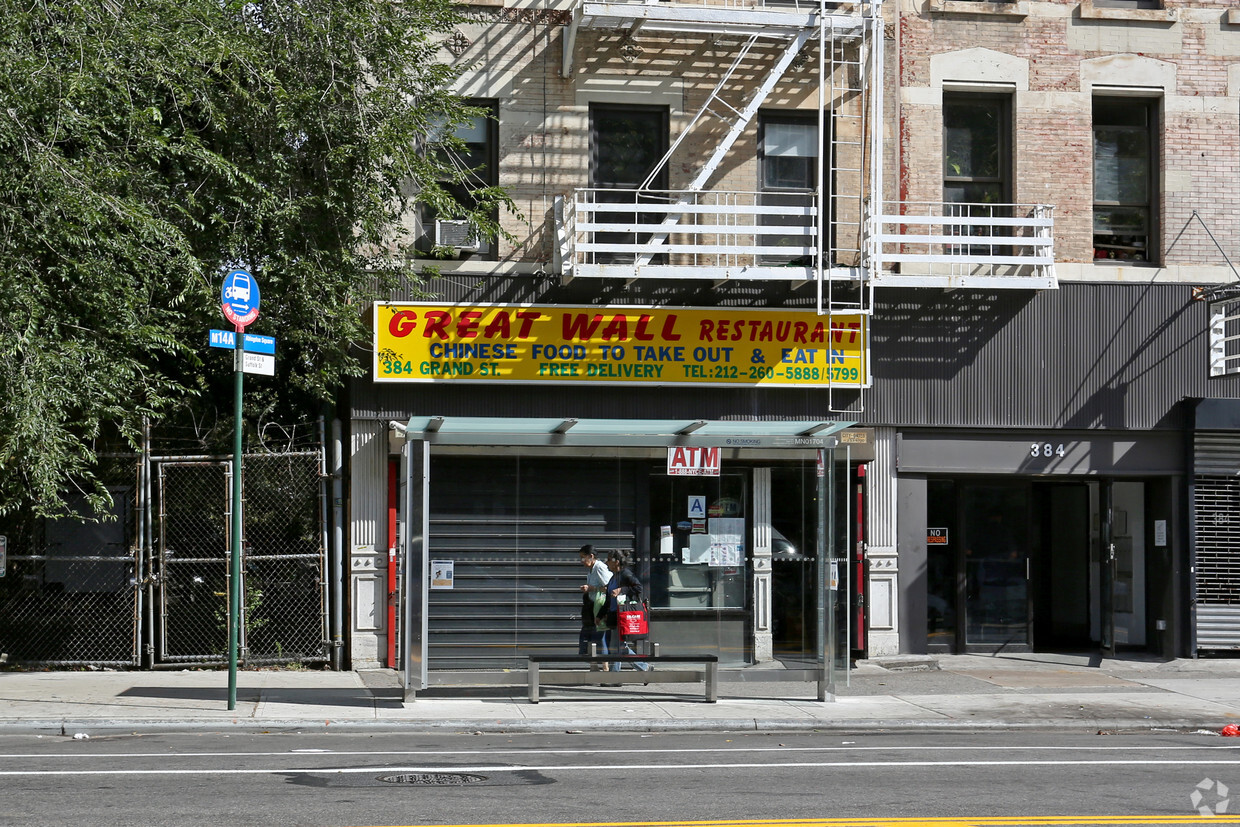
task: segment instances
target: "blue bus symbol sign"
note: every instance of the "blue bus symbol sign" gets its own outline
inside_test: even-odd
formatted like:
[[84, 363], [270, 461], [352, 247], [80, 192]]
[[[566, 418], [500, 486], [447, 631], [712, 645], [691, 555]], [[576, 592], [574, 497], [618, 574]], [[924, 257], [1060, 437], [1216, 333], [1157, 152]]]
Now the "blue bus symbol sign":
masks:
[[237, 269], [229, 272], [224, 279], [221, 304], [225, 317], [239, 329], [253, 322], [259, 315], [260, 293], [258, 283], [248, 271]]

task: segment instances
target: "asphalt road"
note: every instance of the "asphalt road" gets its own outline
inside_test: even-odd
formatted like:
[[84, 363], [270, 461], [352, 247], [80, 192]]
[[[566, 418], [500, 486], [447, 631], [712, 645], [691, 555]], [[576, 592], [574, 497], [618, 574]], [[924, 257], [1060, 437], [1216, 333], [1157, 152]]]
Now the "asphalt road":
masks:
[[1240, 811], [1240, 746], [1231, 739], [1184, 733], [1070, 735], [1040, 734], [729, 735], [568, 733], [553, 735], [214, 733], [90, 737], [0, 736], [0, 825], [427, 825], [632, 823], [794, 825], [979, 824], [1240, 824], [1225, 808]]

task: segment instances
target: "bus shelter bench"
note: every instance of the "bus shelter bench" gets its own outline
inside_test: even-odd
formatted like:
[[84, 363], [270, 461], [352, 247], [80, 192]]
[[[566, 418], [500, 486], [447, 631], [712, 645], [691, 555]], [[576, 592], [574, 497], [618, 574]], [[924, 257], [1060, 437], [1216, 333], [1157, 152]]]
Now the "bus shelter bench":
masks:
[[[528, 656], [527, 674], [529, 701], [536, 704], [540, 701], [540, 685], [596, 685], [602, 683], [664, 683], [705, 681], [705, 702], [712, 703], [717, 701], [718, 656], [710, 654], [666, 655], [619, 655], [533, 654]], [[603, 671], [558, 669], [554, 671], [540, 671], [541, 665], [631, 663], [648, 662], [653, 668], [649, 671]], [[672, 665], [696, 665], [701, 668], [666, 669]]]

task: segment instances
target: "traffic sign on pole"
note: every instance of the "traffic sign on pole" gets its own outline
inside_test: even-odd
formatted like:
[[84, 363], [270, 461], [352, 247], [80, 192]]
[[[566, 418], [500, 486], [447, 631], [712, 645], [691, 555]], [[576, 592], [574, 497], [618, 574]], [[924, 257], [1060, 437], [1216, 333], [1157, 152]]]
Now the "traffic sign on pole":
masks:
[[[257, 353], [275, 355], [276, 337], [247, 333], [243, 335], [244, 341], [244, 351], [251, 353]], [[211, 329], [209, 333], [209, 345], [216, 348], [227, 349], [236, 349], [236, 335], [234, 331]]]
[[236, 269], [229, 272], [224, 279], [221, 300], [221, 307], [226, 318], [235, 325], [239, 333], [246, 326], [256, 320], [259, 314], [260, 292], [257, 280], [246, 270]]
[[[227, 709], [236, 709], [238, 655], [239, 651], [243, 568], [241, 564], [243, 523], [241, 486], [243, 478], [242, 431], [243, 406], [242, 400], [247, 344], [244, 328], [259, 316], [260, 293], [257, 281], [248, 271], [236, 269], [229, 272], [224, 279], [221, 297], [221, 307], [226, 318], [235, 325], [236, 333], [243, 334], [238, 342], [234, 337], [234, 382], [235, 390], [234, 413], [233, 470], [231, 481], [231, 506], [228, 590], [228, 686]], [[274, 352], [274, 338], [270, 345]]]

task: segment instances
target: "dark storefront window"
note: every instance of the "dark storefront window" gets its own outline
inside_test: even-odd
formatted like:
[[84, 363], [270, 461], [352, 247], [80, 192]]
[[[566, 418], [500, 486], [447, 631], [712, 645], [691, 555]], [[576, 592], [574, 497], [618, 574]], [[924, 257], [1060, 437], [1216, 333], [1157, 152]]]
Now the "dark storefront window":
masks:
[[1027, 576], [1029, 505], [1028, 486], [995, 484], [960, 486], [960, 541], [963, 554], [966, 592], [966, 643], [1028, 645], [1028, 585]]

